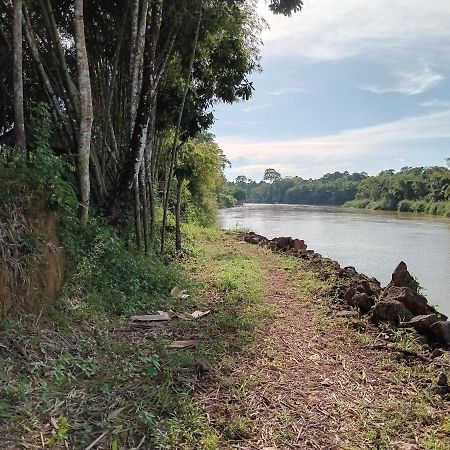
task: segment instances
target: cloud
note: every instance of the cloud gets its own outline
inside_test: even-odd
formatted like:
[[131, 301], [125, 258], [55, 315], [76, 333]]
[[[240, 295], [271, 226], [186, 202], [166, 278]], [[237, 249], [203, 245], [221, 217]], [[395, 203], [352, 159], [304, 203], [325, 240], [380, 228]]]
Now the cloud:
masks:
[[246, 108], [242, 108], [242, 112], [247, 113], [248, 113], [264, 109], [270, 106], [270, 104], [268, 103], [265, 103], [261, 104], [257, 104], [245, 107]]
[[226, 138], [218, 138], [218, 142], [226, 155], [232, 163], [236, 162], [238, 167], [228, 172], [232, 175], [236, 172], [241, 172], [253, 177], [265, 168], [273, 166], [285, 175], [292, 175], [305, 174], [309, 177], [314, 172], [313, 167], [320, 168], [320, 172], [314, 175], [322, 174], [329, 169], [334, 171], [342, 167], [347, 167], [350, 161], [354, 167], [355, 161], [362, 160], [366, 163], [369, 156], [374, 157], [387, 156], [395, 160], [398, 147], [425, 142], [431, 139], [450, 139], [450, 110], [445, 111], [410, 117], [394, 121], [357, 129], [344, 130], [336, 134], [318, 137], [308, 137], [291, 140], [259, 141], [246, 139]]
[[415, 95], [420, 94], [438, 85], [445, 78], [428, 67], [424, 67], [420, 72], [407, 73], [403, 72], [398, 72], [395, 76], [396, 80], [390, 84], [369, 86], [364, 87], [362, 88], [376, 94], [382, 94], [391, 92], [395, 92], [407, 95]]
[[427, 108], [434, 109], [450, 109], [450, 100], [432, 99], [431, 100], [425, 101], [420, 103], [420, 106]]
[[398, 0], [394, 2], [390, 0], [381, 0], [369, 2], [365, 0], [349, 0], [337, 2], [336, 0], [311, 0], [306, 2], [303, 11], [289, 18], [269, 14], [265, 0], [261, 0], [258, 5], [258, 9], [268, 22], [271, 29], [262, 34], [265, 44], [264, 55], [269, 56], [283, 56], [291, 58], [298, 56], [313, 62], [332, 61], [375, 52], [385, 55], [394, 53], [402, 55], [405, 48], [416, 53], [418, 49], [430, 48], [430, 44], [439, 44], [442, 54], [447, 53], [450, 42], [450, 3], [439, 0]]
[[268, 92], [268, 95], [275, 96], [280, 96], [292, 93], [305, 93], [306, 91], [307, 90], [297, 87], [292, 87], [290, 88], [283, 88]]

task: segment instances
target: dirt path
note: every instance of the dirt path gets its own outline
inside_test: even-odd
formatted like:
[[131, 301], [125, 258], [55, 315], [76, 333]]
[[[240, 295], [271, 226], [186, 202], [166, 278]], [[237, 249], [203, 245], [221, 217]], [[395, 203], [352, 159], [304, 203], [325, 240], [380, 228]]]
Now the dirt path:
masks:
[[265, 301], [273, 310], [272, 324], [260, 331], [253, 352], [236, 360], [230, 375], [242, 381], [242, 396], [231, 395], [227, 385], [213, 392], [206, 392], [201, 399], [211, 419], [226, 416], [230, 422], [237, 422], [235, 436], [231, 436], [226, 445], [238, 449], [383, 449], [400, 449], [405, 450], [449, 448], [449, 437], [437, 436], [439, 426], [449, 409], [446, 404], [423, 393], [415, 378], [415, 367], [394, 362], [390, 354], [369, 349], [376, 338], [374, 334], [359, 334], [329, 316], [329, 307], [320, 305], [325, 299], [311, 289], [305, 289], [304, 285], [311, 284], [311, 274], [302, 275], [296, 267], [286, 268], [280, 259], [260, 252], [259, 258], [266, 272], [267, 292]]

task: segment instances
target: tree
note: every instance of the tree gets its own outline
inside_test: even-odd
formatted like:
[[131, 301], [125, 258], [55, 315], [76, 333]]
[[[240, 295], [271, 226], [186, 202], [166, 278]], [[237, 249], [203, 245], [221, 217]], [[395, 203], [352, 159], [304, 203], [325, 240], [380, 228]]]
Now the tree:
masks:
[[244, 175], [240, 175], [236, 177], [235, 182], [237, 184], [243, 184], [247, 182], [247, 177]]
[[448, 157], [447, 159], [446, 157], [446, 162], [448, 167], [450, 168], [450, 157]]
[[22, 152], [26, 152], [26, 143], [24, 117], [23, 94], [23, 72], [22, 68], [23, 58], [23, 46], [22, 42], [23, 36], [22, 27], [23, 19], [23, 4], [22, 0], [13, 0], [13, 73], [14, 95], [14, 118], [15, 140], [15, 144]]
[[272, 168], [268, 168], [270, 169], [266, 169], [264, 174], [263, 179], [264, 181], [268, 181], [272, 183], [281, 179], [281, 174], [274, 169]]
[[89, 66], [86, 45], [84, 25], [84, 0], [75, 0], [74, 18], [75, 22], [76, 55], [78, 74], [78, 85], [80, 100], [80, 114], [79, 127], [78, 150], [78, 173], [81, 199], [80, 212], [79, 216], [81, 226], [85, 227], [87, 223], [89, 211], [90, 191], [90, 180], [89, 167], [93, 112]]

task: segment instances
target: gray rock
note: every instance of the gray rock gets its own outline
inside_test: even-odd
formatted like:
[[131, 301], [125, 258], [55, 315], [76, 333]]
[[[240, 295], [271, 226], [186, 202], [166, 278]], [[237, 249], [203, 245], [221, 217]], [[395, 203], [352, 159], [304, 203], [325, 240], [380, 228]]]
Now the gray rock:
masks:
[[366, 314], [370, 311], [372, 307], [372, 303], [370, 298], [369, 297], [366, 293], [359, 293], [355, 295], [354, 295], [352, 299], [353, 306], [357, 307], [360, 311], [362, 314]]
[[450, 346], [450, 322], [446, 321], [439, 321], [431, 325], [429, 329], [432, 337], [434, 341], [445, 346]]
[[383, 294], [383, 299], [390, 300], [395, 300], [400, 302], [411, 312], [413, 316], [422, 315], [426, 315], [431, 314], [436, 312], [434, 308], [429, 305], [426, 298], [419, 294], [415, 293], [410, 289], [406, 287], [400, 287], [392, 285], [386, 288]]
[[407, 266], [405, 262], [401, 261], [397, 266], [392, 274], [392, 278], [391, 281], [387, 287], [395, 286], [400, 287], [406, 287], [410, 289], [415, 292], [417, 292], [418, 283], [413, 279], [408, 271]]
[[410, 312], [403, 304], [397, 300], [393, 299], [384, 299], [375, 304], [371, 314], [371, 320], [376, 324], [382, 322], [386, 322], [395, 327], [397, 327], [401, 321], [409, 320], [413, 317]]
[[351, 286], [345, 291], [343, 299], [348, 303], [352, 301], [353, 297], [356, 293], [357, 292], [355, 288], [356, 287]]
[[422, 334], [426, 334], [430, 331], [430, 327], [435, 323], [439, 321], [439, 319], [436, 314], [432, 314], [424, 315], [420, 315], [413, 318], [408, 322], [404, 325], [414, 328], [418, 332]]
[[448, 378], [446, 374], [447, 373], [441, 372], [439, 375], [437, 380], [436, 383], [439, 386], [448, 386]]

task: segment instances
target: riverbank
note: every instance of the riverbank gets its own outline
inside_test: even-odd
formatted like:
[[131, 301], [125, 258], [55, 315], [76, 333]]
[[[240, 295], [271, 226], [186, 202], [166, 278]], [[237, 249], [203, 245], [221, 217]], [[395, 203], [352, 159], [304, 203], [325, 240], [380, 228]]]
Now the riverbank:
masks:
[[[263, 247], [247, 244], [235, 233], [196, 228], [190, 230], [192, 246], [182, 264], [178, 289], [167, 295], [164, 320], [154, 321], [96, 314], [80, 316], [68, 306], [66, 319], [41, 322], [34, 317], [4, 324], [0, 336], [0, 365], [2, 396], [0, 403], [0, 447], [5, 448], [180, 449], [347, 449], [422, 449], [445, 450], [450, 444], [450, 408], [448, 402], [435, 392], [436, 380], [450, 365], [448, 351], [434, 359], [408, 334], [396, 333], [394, 343], [363, 317], [356, 329], [353, 320], [336, 313], [334, 280], [325, 270], [306, 260], [274, 253]], [[154, 314], [158, 312], [142, 309], [141, 314]], [[187, 316], [196, 310], [208, 314]]]

